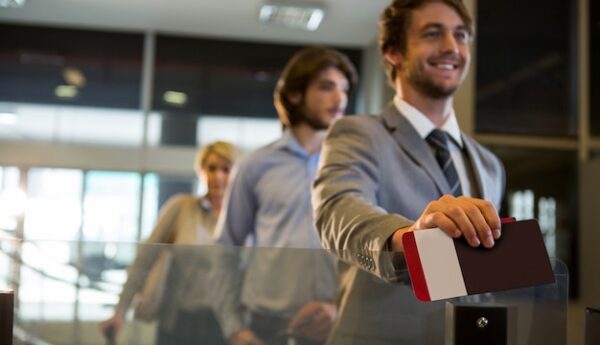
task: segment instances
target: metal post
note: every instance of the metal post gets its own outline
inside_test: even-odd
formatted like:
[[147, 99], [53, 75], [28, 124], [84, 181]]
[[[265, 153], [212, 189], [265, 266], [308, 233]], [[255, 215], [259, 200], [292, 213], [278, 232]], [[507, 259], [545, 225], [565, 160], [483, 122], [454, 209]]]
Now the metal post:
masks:
[[14, 304], [14, 295], [13, 291], [0, 291], [0, 344], [5, 344], [9, 345], [13, 344], [13, 326]]

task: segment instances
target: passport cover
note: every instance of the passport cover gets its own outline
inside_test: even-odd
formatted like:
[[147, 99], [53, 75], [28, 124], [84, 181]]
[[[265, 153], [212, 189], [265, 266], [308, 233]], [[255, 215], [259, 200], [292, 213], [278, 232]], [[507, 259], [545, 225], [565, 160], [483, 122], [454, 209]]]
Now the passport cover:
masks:
[[474, 248], [469, 245], [464, 238], [453, 239], [438, 228], [414, 231], [403, 234], [404, 253], [415, 295], [421, 301], [431, 301], [450, 298], [554, 283], [555, 279], [539, 225], [536, 220], [511, 221], [513, 219], [503, 219], [501, 237], [496, 241], [493, 248], [487, 249], [482, 246]]

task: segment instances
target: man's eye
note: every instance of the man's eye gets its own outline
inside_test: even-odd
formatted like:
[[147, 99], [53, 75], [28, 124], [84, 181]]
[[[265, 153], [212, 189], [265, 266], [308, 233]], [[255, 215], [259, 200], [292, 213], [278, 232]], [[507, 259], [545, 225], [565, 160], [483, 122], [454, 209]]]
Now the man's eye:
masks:
[[319, 89], [324, 90], [330, 90], [334, 88], [334, 86], [330, 83], [322, 83], [319, 85]]
[[438, 38], [440, 36], [440, 32], [436, 31], [427, 31], [429, 32], [425, 32], [423, 36], [426, 38]]
[[455, 38], [457, 41], [464, 42], [468, 42], [469, 38], [469, 34], [466, 32], [458, 32], [456, 33], [455, 34]]

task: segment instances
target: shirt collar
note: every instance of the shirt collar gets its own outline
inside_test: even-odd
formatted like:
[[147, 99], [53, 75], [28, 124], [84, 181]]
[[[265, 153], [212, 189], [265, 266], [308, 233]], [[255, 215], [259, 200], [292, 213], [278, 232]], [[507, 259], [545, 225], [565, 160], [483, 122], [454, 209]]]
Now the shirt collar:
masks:
[[205, 196], [200, 197], [199, 202], [200, 206], [206, 211], [211, 211], [212, 209], [212, 205], [209, 199], [207, 194], [203, 195]]
[[[420, 136], [424, 139], [435, 129], [435, 125], [421, 112], [401, 98], [397, 94], [394, 99], [394, 104], [399, 111], [411, 124], [416, 130]], [[458, 146], [462, 148], [463, 146], [460, 129], [459, 128], [454, 109], [451, 109], [450, 114], [441, 128], [444, 131], [453, 139]]]
[[294, 153], [306, 158], [311, 156], [301, 145], [295, 137], [290, 129], [286, 128], [283, 132], [282, 137], [275, 142], [275, 147], [279, 149], [286, 149], [293, 153]]

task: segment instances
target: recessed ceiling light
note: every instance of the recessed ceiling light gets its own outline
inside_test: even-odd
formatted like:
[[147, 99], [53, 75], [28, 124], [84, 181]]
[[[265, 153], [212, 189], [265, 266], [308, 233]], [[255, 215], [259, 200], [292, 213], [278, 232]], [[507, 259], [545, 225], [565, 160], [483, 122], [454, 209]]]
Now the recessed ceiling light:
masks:
[[63, 78], [68, 85], [77, 86], [75, 87], [81, 88], [85, 86], [87, 81], [85, 76], [81, 71], [80, 69], [73, 67], [67, 67], [62, 70]]
[[259, 14], [259, 18], [260, 22], [264, 23], [281, 25], [293, 28], [314, 31], [318, 29], [325, 15], [325, 6], [320, 2], [311, 1], [301, 2], [291, 2], [271, 1], [264, 4], [261, 8]]
[[187, 102], [187, 94], [183, 92], [171, 91], [166, 91], [163, 95], [163, 100], [167, 103], [176, 106], [182, 106], [186, 104]]
[[55, 88], [54, 92], [56, 97], [66, 99], [71, 99], [78, 95], [77, 94], [78, 92], [77, 87], [70, 85], [60, 85]]

